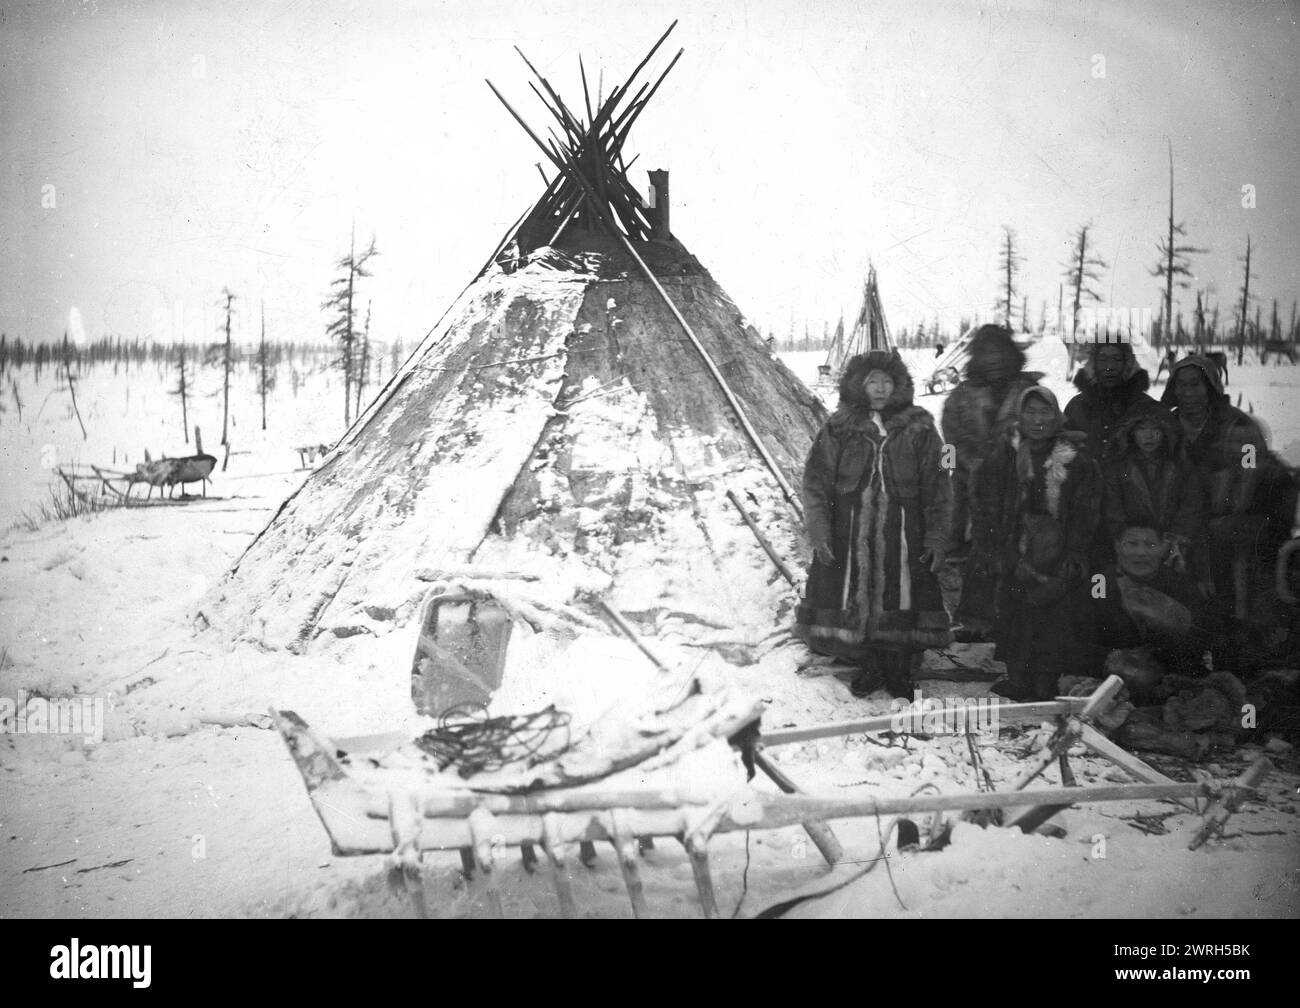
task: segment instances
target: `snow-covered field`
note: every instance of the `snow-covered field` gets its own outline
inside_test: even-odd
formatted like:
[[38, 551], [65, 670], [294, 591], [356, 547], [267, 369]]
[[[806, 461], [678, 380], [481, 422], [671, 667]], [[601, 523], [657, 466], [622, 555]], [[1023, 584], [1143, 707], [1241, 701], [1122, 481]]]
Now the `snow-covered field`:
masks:
[[[178, 403], [165, 392], [175, 379], [148, 369], [114, 377], [110, 369], [89, 373], [77, 387], [87, 440], [48, 371], [38, 386], [28, 368], [18, 374], [23, 416], [7, 401], [0, 434], [0, 698], [76, 696], [103, 703], [102, 741], [70, 733], [0, 736], [0, 916], [410, 916], [410, 902], [388, 891], [383, 857], [335, 858], [279, 736], [257, 723], [269, 706], [296, 710], [309, 723], [335, 736], [418, 728], [408, 689], [414, 627], [379, 638], [355, 636], [299, 657], [226, 644], [194, 625], [209, 590], [303, 477], [295, 446], [331, 441], [341, 433], [341, 387], [335, 374], [280, 375], [263, 434], [250, 376], [240, 372], [235, 389], [229, 468], [216, 474], [207, 499], [178, 506], [122, 509], [27, 528], [20, 520], [46, 497], [52, 464], [80, 460], [132, 468], [144, 453], [184, 455]], [[1164, 820], [1165, 834], [1148, 836], [1134, 827], [1133, 815], [1170, 812], [1158, 802], [1112, 803], [1065, 813], [1065, 840], [960, 825], [943, 853], [891, 853], [884, 866], [833, 897], [800, 907], [800, 914], [898, 916], [1294, 916], [1300, 913], [1295, 764], [1286, 761], [1264, 787], [1270, 803], [1251, 805], [1231, 821], [1227, 836], [1192, 854], [1184, 849], [1196, 818], [1181, 812]], [[833, 794], [860, 784], [884, 795], [909, 794], [926, 781], [948, 791], [976, 786], [964, 744], [941, 740], [891, 748], [859, 736], [772, 750], [805, 789]], [[723, 837], [714, 846], [714, 874], [724, 915], [738, 903], [746, 877], [745, 914], [822, 875], [816, 853], [794, 829]], [[881, 713], [885, 702], [856, 700], [824, 665], [800, 670], [800, 649], [787, 645], [730, 674], [770, 703], [765, 728]], [[1232, 372], [1230, 389], [1270, 423], [1275, 448], [1300, 463], [1300, 369], [1246, 367]], [[698, 916], [691, 867], [677, 845], [662, 843], [646, 857], [646, 895], [657, 916]], [[616, 860], [604, 850], [594, 870], [578, 869], [574, 897], [585, 914], [622, 917], [630, 914]], [[508, 916], [552, 916], [558, 911], [549, 882], [513, 863], [500, 874]], [[456, 854], [429, 858], [429, 906], [439, 916], [477, 914], [460, 881]], [[877, 849], [877, 823], [857, 819], [835, 825], [852, 858], [871, 858]], [[985, 764], [999, 787], [1015, 776], [1021, 739], [985, 747]], [[220, 456], [220, 402], [203, 396], [190, 419], [202, 425], [205, 450]], [[1084, 757], [1074, 761], [1083, 783], [1123, 779], [1107, 765]], [[927, 680], [926, 693], [980, 695], [987, 685]], [[821, 354], [790, 354], [784, 360], [811, 385]], [[1257, 753], [1246, 749], [1208, 768], [1218, 775], [1235, 774]], [[1064, 402], [1071, 390], [1061, 375], [1049, 379]], [[912, 361], [919, 377], [930, 352], [916, 350]], [[938, 414], [941, 397], [917, 399]]]

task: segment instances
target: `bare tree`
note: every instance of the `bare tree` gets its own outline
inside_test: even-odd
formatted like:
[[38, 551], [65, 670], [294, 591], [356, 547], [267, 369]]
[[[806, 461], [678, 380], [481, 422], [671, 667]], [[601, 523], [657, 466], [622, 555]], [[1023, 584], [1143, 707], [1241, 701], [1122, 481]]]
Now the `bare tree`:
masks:
[[1004, 323], [1007, 328], [1013, 328], [1013, 301], [1018, 291], [1016, 282], [1019, 274], [1019, 268], [1024, 260], [1017, 247], [1016, 232], [1011, 227], [1003, 225], [1003, 238], [1000, 248], [999, 270], [1001, 278], [1002, 295], [998, 305], [1003, 309]]
[[178, 366], [179, 370], [177, 385], [170, 393], [180, 399], [182, 410], [182, 420], [185, 443], [189, 443], [188, 432], [189, 427], [187, 409], [191, 388], [189, 377], [186, 368], [186, 354], [183, 340], [179, 346]]
[[355, 377], [356, 323], [356, 286], [359, 279], [372, 276], [365, 266], [371, 258], [378, 254], [373, 237], [367, 249], [358, 256], [355, 249], [355, 233], [353, 232], [348, 255], [337, 262], [337, 268], [344, 272], [331, 283], [332, 293], [322, 305], [322, 310], [333, 310], [338, 314], [327, 327], [326, 334], [337, 342], [340, 353], [336, 363], [344, 372], [344, 387], [345, 427], [351, 424], [352, 386]]
[[224, 341], [209, 347], [207, 356], [209, 364], [220, 364], [223, 374], [223, 381], [221, 393], [223, 401], [223, 430], [221, 442], [223, 446], [229, 447], [228, 433], [229, 423], [229, 393], [230, 375], [233, 368], [233, 353], [232, 334], [233, 302], [237, 297], [227, 288], [223, 288], [222, 295], [225, 315], [224, 328]]
[[266, 411], [267, 394], [275, 388], [275, 371], [271, 365], [270, 354], [266, 340], [265, 313], [264, 301], [261, 307], [260, 339], [257, 354], [258, 375], [257, 386], [261, 408], [261, 428], [264, 432], [267, 428]]
[[1251, 268], [1252, 252], [1250, 236], [1248, 234], [1245, 255], [1237, 260], [1244, 263], [1244, 270], [1238, 321], [1236, 333], [1237, 353], [1236, 364], [1240, 367], [1243, 361], [1246, 330], [1249, 322], [1250, 281], [1257, 278], [1256, 274], [1252, 273]]
[[77, 404], [75, 389], [77, 378], [73, 373], [72, 367], [75, 356], [66, 330], [65, 329], [62, 344], [62, 351], [61, 371], [57, 372], [64, 380], [71, 397], [72, 406], [82, 431], [84, 440], [89, 438]]
[[1179, 240], [1186, 237], [1185, 223], [1175, 223], [1174, 212], [1174, 185], [1172, 147], [1170, 142], [1169, 149], [1169, 205], [1166, 236], [1156, 241], [1159, 258], [1150, 270], [1150, 275], [1164, 278], [1163, 305], [1163, 333], [1167, 340], [1172, 330], [1173, 308], [1173, 286], [1187, 289], [1194, 278], [1190, 266], [1190, 255], [1206, 253], [1207, 249], [1181, 244]]
[[368, 299], [365, 325], [361, 340], [361, 357], [356, 378], [357, 391], [356, 396], [356, 414], [359, 418], [362, 411], [363, 393], [371, 365], [370, 342], [370, 329], [372, 304]]
[[1101, 295], [1095, 285], [1101, 280], [1101, 271], [1107, 268], [1109, 264], [1091, 252], [1090, 233], [1092, 226], [1088, 224], [1079, 227], [1075, 234], [1072, 253], [1065, 267], [1063, 275], [1072, 300], [1072, 315], [1071, 338], [1077, 339], [1080, 310], [1089, 302], [1101, 302]]

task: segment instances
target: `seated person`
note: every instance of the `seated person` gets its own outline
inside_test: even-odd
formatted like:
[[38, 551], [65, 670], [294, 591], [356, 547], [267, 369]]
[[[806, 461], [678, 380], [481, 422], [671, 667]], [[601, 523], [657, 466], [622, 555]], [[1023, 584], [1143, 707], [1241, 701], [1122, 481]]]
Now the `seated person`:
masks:
[[1152, 526], [1138, 523], [1126, 525], [1113, 542], [1117, 562], [1092, 578], [1088, 618], [1081, 634], [1093, 652], [1095, 666], [1102, 675], [1114, 673], [1124, 678], [1131, 696], [1140, 703], [1151, 697], [1165, 671], [1195, 676], [1204, 672], [1203, 656], [1210, 642], [1204, 627], [1198, 625], [1200, 602], [1190, 580], [1167, 563], [1173, 545]]
[[1204, 604], [1188, 579], [1165, 563], [1171, 545], [1152, 527], [1130, 523], [1114, 542], [1117, 563], [1092, 579], [1091, 600], [1077, 635], [1089, 643], [1093, 676], [1063, 682], [1061, 687], [1078, 696], [1090, 693], [1106, 675], [1117, 674], [1126, 682], [1118, 705], [1098, 722], [1124, 746], [1199, 759], [1215, 744], [1230, 745], [1239, 726], [1245, 688], [1228, 672], [1208, 672], [1203, 661], [1211, 636], [1199, 618]]

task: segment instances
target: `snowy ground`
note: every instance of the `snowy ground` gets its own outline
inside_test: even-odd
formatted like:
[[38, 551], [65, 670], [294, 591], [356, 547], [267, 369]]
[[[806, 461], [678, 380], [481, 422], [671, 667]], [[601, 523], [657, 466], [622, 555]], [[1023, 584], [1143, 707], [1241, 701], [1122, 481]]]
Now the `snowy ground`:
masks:
[[[296, 398], [284, 376], [263, 436], [247, 375], [240, 384], [231, 439], [235, 451], [205, 500], [172, 507], [122, 510], [2, 533], [0, 544], [0, 697], [75, 695], [105, 701], [103, 740], [91, 745], [75, 733], [0, 736], [0, 916], [410, 916], [410, 903], [387, 889], [383, 857], [335, 859], [279, 736], [254, 725], [220, 727], [276, 705], [337, 736], [417, 727], [409, 698], [410, 633], [351, 638], [302, 657], [227, 646], [193, 627], [202, 598], [304, 475], [293, 447], [338, 436], [338, 379], [306, 376]], [[798, 914], [934, 916], [1294, 916], [1300, 912], [1300, 863], [1294, 758], [1281, 757], [1282, 770], [1265, 783], [1268, 804], [1252, 804], [1230, 822], [1228, 836], [1195, 853], [1185, 850], [1195, 817], [1181, 812], [1163, 819], [1163, 835], [1145, 835], [1132, 818], [1175, 811], [1159, 802], [1111, 803], [1066, 812], [1064, 840], [958, 825], [951, 846], [939, 853], [891, 853], [865, 878], [834, 896], [799, 908]], [[1, 518], [6, 527], [42, 498], [49, 475], [42, 456], [133, 465], [144, 452], [182, 454], [178, 408], [155, 373], [90, 375], [77, 390], [88, 441], [47, 378], [37, 387], [23, 374], [24, 421], [8, 410], [0, 419]], [[945, 791], [975, 788], [965, 746], [947, 739], [892, 748], [860, 736], [773, 750], [779, 761], [806, 790], [843, 794], [851, 786], [901, 796], [930, 781]], [[714, 870], [724, 915], [737, 905], [746, 879], [745, 914], [823, 875], [816, 851], [796, 829], [750, 835], [730, 835], [715, 843]], [[856, 701], [824, 665], [796, 671], [804, 654], [783, 646], [733, 676], [770, 702], [765, 728], [847, 718], [886, 710], [884, 698]], [[1232, 385], [1271, 423], [1275, 446], [1300, 463], [1300, 418], [1293, 406], [1300, 370], [1247, 368], [1232, 373]], [[698, 915], [690, 865], [676, 844], [662, 843], [646, 857], [647, 898], [657, 916]], [[594, 870], [577, 870], [577, 905], [588, 915], [629, 915], [616, 861], [604, 850]], [[516, 861], [501, 874], [508, 916], [555, 915], [555, 896], [544, 877], [529, 877]], [[456, 855], [429, 859], [430, 908], [444, 917], [481, 913], [459, 881]], [[1032, 737], [1009, 734], [981, 751], [996, 785], [1005, 786]], [[877, 822], [856, 819], [835, 826], [851, 857], [865, 860], [877, 854]], [[207, 398], [198, 407], [206, 449], [218, 455], [220, 410]], [[1110, 767], [1084, 757], [1074, 761], [1083, 783], [1116, 779]], [[929, 681], [926, 693], [980, 695], [987, 684]], [[1234, 775], [1256, 754], [1246, 750], [1220, 757], [1210, 772]], [[788, 355], [790, 367], [811, 381], [819, 355]], [[939, 398], [918, 400], [937, 414]]]

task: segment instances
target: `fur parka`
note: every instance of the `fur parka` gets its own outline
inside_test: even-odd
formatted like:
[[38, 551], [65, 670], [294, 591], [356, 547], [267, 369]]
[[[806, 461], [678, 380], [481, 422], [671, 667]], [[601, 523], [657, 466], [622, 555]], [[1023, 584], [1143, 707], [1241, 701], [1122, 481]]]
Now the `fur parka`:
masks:
[[1140, 367], [1128, 344], [1120, 344], [1126, 352], [1126, 364], [1123, 379], [1115, 389], [1103, 389], [1096, 379], [1094, 369], [1096, 346], [1085, 365], [1076, 375], [1073, 383], [1078, 392], [1066, 405], [1064, 411], [1065, 428], [1084, 433], [1088, 450], [1095, 459], [1103, 458], [1107, 444], [1118, 426], [1137, 412], [1146, 412], [1153, 408], [1164, 410], [1148, 393], [1150, 382], [1148, 373]]
[[[1103, 502], [1103, 530], [1112, 542], [1128, 525], [1141, 524], [1153, 528], [1163, 537], [1186, 548], [1201, 532], [1204, 515], [1204, 488], [1198, 472], [1183, 453], [1180, 426], [1170, 413], [1154, 409], [1132, 415], [1117, 427], [1103, 460], [1104, 497]], [[1133, 441], [1133, 430], [1144, 421], [1155, 422], [1163, 433], [1162, 446], [1151, 459], [1146, 458]]]
[[[795, 632], [814, 650], [856, 659], [870, 646], [886, 644], [915, 649], [947, 645], [951, 638], [936, 576], [919, 560], [924, 551], [945, 548], [951, 505], [950, 482], [943, 463], [943, 445], [929, 412], [912, 404], [913, 385], [905, 365], [897, 355], [876, 351], [851, 359], [841, 382], [840, 406], [822, 428], [814, 442], [805, 467], [802, 490], [809, 544], [829, 546], [835, 558], [833, 565], [812, 559], [805, 599], [796, 612]], [[894, 381], [895, 389], [885, 409], [875, 414], [866, 403], [862, 382], [872, 370], [884, 370]]]

